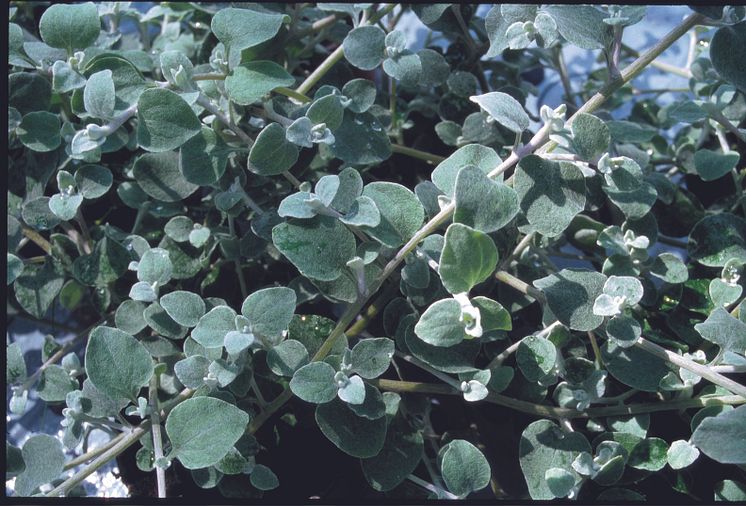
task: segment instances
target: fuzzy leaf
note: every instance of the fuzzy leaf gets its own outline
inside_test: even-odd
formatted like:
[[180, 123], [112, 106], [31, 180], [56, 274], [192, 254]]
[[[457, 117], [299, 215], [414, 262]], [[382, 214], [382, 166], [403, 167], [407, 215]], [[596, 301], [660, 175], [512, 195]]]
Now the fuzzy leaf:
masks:
[[464, 224], [482, 232], [489, 233], [499, 230], [509, 223], [519, 211], [517, 194], [513, 189], [502, 183], [490, 180], [481, 170], [474, 166], [467, 166], [459, 171], [456, 181], [454, 195], [456, 206], [454, 214], [454, 222]]
[[225, 89], [229, 99], [234, 102], [241, 105], [248, 105], [257, 101], [271, 91], [279, 87], [285, 87], [292, 86], [296, 80], [282, 67], [271, 61], [253, 61], [237, 66], [225, 80]]
[[498, 258], [497, 249], [492, 239], [485, 234], [465, 225], [455, 223], [450, 225], [446, 231], [445, 240], [438, 271], [444, 286], [449, 292], [454, 294], [468, 291], [476, 285], [486, 280], [492, 273], [496, 266]]

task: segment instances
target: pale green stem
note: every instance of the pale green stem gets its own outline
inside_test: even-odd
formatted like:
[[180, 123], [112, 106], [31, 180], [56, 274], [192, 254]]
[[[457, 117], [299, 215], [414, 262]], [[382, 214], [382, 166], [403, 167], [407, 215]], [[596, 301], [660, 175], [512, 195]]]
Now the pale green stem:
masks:
[[431, 164], [439, 164], [447, 158], [398, 144], [392, 144], [391, 147], [393, 153], [403, 154], [407, 156], [425, 161]]
[[162, 439], [158, 398], [158, 375], [154, 373], [150, 380], [149, 391], [149, 400], [151, 411], [150, 417], [151, 423], [151, 429], [156, 466], [155, 467], [157, 487], [157, 494], [158, 498], [163, 498], [167, 497], [166, 492], [165, 469], [159, 465], [163, 455]]

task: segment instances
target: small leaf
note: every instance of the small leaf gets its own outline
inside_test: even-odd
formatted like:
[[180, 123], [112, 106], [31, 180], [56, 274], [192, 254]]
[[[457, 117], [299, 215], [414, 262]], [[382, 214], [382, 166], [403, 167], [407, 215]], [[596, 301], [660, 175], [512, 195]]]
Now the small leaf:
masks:
[[348, 212], [343, 216], [339, 218], [341, 222], [350, 225], [356, 226], [377, 227], [381, 221], [381, 215], [374, 200], [367, 196], [361, 196], [356, 198]]
[[197, 325], [200, 319], [205, 313], [205, 303], [199, 295], [185, 291], [175, 291], [161, 297], [160, 304], [166, 312], [174, 321], [180, 325], [188, 327], [193, 327]]
[[650, 274], [667, 282], [673, 284], [683, 283], [687, 281], [689, 277], [687, 266], [679, 257], [672, 253], [663, 253], [657, 256], [650, 270]]
[[723, 79], [734, 85], [742, 91], [746, 91], [746, 73], [743, 67], [743, 62], [746, 57], [746, 27], [746, 21], [742, 21], [733, 25], [720, 27], [715, 33], [711, 40], [710, 55], [713, 66]]
[[291, 377], [299, 369], [309, 363], [309, 354], [304, 345], [299, 341], [292, 339], [288, 339], [270, 349], [267, 353], [267, 366], [276, 374], [280, 376]]
[[603, 317], [593, 314], [593, 305], [597, 297], [601, 295], [606, 278], [603, 274], [594, 271], [571, 269], [564, 269], [556, 273], [534, 281], [534, 286], [542, 290], [547, 299], [547, 303], [552, 312], [560, 322], [574, 330], [587, 331], [597, 328], [603, 321]]
[[698, 449], [690, 443], [684, 440], [677, 440], [672, 443], [669, 448], [667, 454], [667, 463], [674, 469], [682, 469], [691, 465], [698, 458], [700, 453]]
[[697, 172], [704, 181], [713, 181], [722, 177], [731, 172], [736, 166], [740, 159], [739, 153], [735, 152], [721, 153], [705, 149], [699, 149], [694, 156], [694, 164]]
[[492, 92], [477, 96], [471, 96], [470, 100], [476, 104], [499, 123], [515, 133], [519, 134], [529, 127], [530, 121], [528, 116], [523, 107], [516, 99], [506, 93], [498, 92]]
[[520, 207], [532, 229], [549, 237], [555, 237], [567, 228], [575, 215], [583, 211], [586, 200], [586, 190], [585, 179], [579, 168], [571, 163], [545, 160], [536, 155], [529, 155], [520, 161], [515, 173], [514, 188], [518, 196]]
[[254, 467], [254, 468], [250, 476], [250, 483], [256, 488], [263, 491], [275, 489], [279, 486], [279, 481], [277, 477], [271, 469], [263, 465], [259, 464]]
[[465, 330], [465, 324], [461, 319], [461, 305], [454, 299], [450, 298], [441, 300], [435, 302], [427, 308], [416, 325], [414, 330], [417, 336], [426, 343], [434, 346], [447, 347], [460, 343], [466, 337]]
[[297, 299], [295, 292], [291, 289], [286, 287], [273, 287], [256, 291], [247, 297], [243, 303], [241, 310], [242, 314], [251, 321], [252, 332], [263, 336], [272, 338], [280, 336], [287, 330], [295, 310]]
[[221, 347], [228, 332], [236, 330], [235, 325], [235, 320], [236, 314], [234, 310], [227, 306], [220, 305], [208, 311], [205, 315], [201, 317], [196, 327], [192, 330], [191, 337], [199, 344], [207, 348], [212, 348]]
[[143, 91], [138, 100], [137, 105], [138, 124], [137, 133], [137, 142], [143, 149], [153, 152], [167, 152], [179, 147], [201, 131], [201, 123], [191, 108], [183, 98], [172, 91], [160, 87]]
[[705, 217], [695, 224], [690, 233], [688, 248], [689, 255], [695, 260], [708, 267], [723, 267], [726, 262], [734, 258], [741, 261], [746, 262], [746, 221], [730, 213], [711, 214]]
[[477, 144], [469, 144], [458, 149], [434, 169], [431, 175], [432, 182], [449, 197], [453, 196], [458, 175], [463, 168], [469, 166], [475, 166], [480, 169], [483, 173], [487, 174], [500, 165], [502, 161], [495, 151], [491, 148]]
[[638, 443], [630, 453], [627, 465], [636, 469], [652, 471], [657, 471], [663, 468], [667, 462], [667, 458], [668, 446], [664, 440], [655, 437], [644, 439]]
[[133, 167], [133, 174], [142, 190], [154, 199], [165, 202], [178, 202], [188, 197], [197, 190], [198, 186], [187, 181], [179, 170], [179, 159], [177, 153], [169, 151], [162, 153], [147, 153], [137, 158]]
[[[383, 447], [386, 434], [386, 417], [382, 417], [372, 420], [358, 416], [342, 401], [335, 399], [333, 401], [318, 405], [316, 409], [315, 418], [319, 427], [326, 437], [341, 450], [354, 457], [361, 458], [369, 458], [378, 454]], [[365, 437], [359, 436], [365, 433]]]
[[555, 497], [560, 498], [566, 498], [575, 486], [575, 475], [567, 470], [559, 468], [550, 468], [545, 473], [545, 478], [548, 488]]
[[17, 342], [7, 345], [6, 358], [6, 382], [9, 384], [15, 384], [20, 383], [26, 379], [27, 375], [27, 369], [22, 350]]
[[161, 248], [151, 248], [143, 253], [138, 265], [137, 274], [138, 280], [151, 284], [155, 283], [162, 285], [168, 282], [172, 276], [172, 265], [168, 251]]
[[39, 486], [50, 482], [58, 478], [63, 471], [65, 460], [61, 442], [54, 437], [46, 434], [38, 434], [29, 438], [25, 443], [21, 451], [25, 469], [16, 477], [14, 489], [17, 496], [30, 496]]
[[741, 355], [746, 354], [746, 323], [736, 318], [730, 314], [722, 307], [715, 308], [704, 322], [694, 325], [695, 330], [705, 339], [716, 344], [726, 351], [730, 351]]
[[209, 371], [210, 361], [206, 358], [200, 355], [195, 355], [179, 361], [174, 364], [174, 371], [179, 381], [186, 387], [195, 389], [201, 387], [204, 383], [204, 378], [208, 375]]
[[642, 333], [642, 328], [635, 318], [624, 315], [619, 315], [611, 318], [607, 323], [605, 330], [609, 337], [614, 339], [616, 344], [622, 347], [628, 347], [634, 345]]
[[483, 454], [473, 445], [467, 441], [459, 439], [455, 439], [440, 449], [439, 456], [440, 467], [444, 482], [450, 491], [459, 496], [463, 497], [470, 493], [480, 490], [488, 485], [491, 477], [491, 470], [489, 464]]
[[285, 87], [292, 86], [296, 80], [282, 67], [271, 61], [252, 61], [236, 67], [225, 79], [225, 88], [228, 98], [235, 103], [242, 105], [248, 105], [257, 101], [271, 91], [279, 87]]
[[225, 172], [229, 153], [227, 147], [213, 129], [203, 126], [199, 134], [192, 137], [183, 144], [179, 151], [179, 169], [184, 179], [191, 184], [203, 186], [211, 185], [217, 182]]
[[387, 338], [368, 338], [360, 340], [352, 349], [351, 352], [350, 362], [353, 370], [365, 379], [370, 379], [377, 378], [387, 370], [394, 354], [394, 341]]
[[16, 256], [10, 253], [7, 253], [7, 286], [11, 285], [22, 273], [24, 269], [24, 265], [22, 260]]
[[143, 316], [143, 313], [146, 307], [144, 303], [134, 300], [124, 300], [117, 309], [115, 315], [115, 323], [116, 327], [130, 335], [134, 335], [143, 330], [147, 325]]
[[79, 192], [86, 199], [96, 199], [106, 194], [111, 187], [113, 182], [113, 176], [111, 172], [108, 168], [98, 165], [84, 165], [76, 170], [74, 178]]
[[363, 190], [363, 196], [371, 199], [380, 213], [380, 223], [374, 227], [363, 227], [374, 239], [389, 247], [397, 247], [403, 244], [413, 236], [419, 229], [424, 219], [424, 210], [413, 192], [399, 184], [387, 182], [374, 182], [365, 186]]
[[377, 26], [361, 26], [350, 31], [345, 38], [343, 42], [343, 49], [345, 57], [352, 65], [362, 70], [371, 70], [379, 66], [383, 61], [385, 57], [385, 32]]
[[503, 183], [490, 180], [481, 170], [474, 166], [467, 166], [459, 171], [455, 184], [454, 197], [456, 204], [454, 215], [454, 222], [464, 224], [482, 232], [488, 233], [496, 231], [504, 227], [515, 217], [519, 210], [517, 194], [514, 190]]
[[75, 49], [84, 49], [92, 45], [98, 37], [100, 32], [100, 21], [97, 8], [94, 3], [88, 2], [81, 4], [54, 4], [44, 11], [39, 22], [39, 31], [43, 41], [50, 46], [67, 50], [70, 56]]
[[290, 388], [292, 392], [302, 400], [316, 404], [327, 403], [336, 397], [338, 388], [334, 378], [335, 374], [334, 368], [325, 362], [312, 362], [300, 368], [294, 373], [290, 383]]
[[39, 267], [31, 265], [26, 265], [23, 272], [15, 281], [13, 285], [16, 299], [24, 310], [38, 319], [44, 318], [54, 299], [60, 291], [64, 283], [64, 277], [61, 268], [57, 266], [51, 261], [47, 261], [43, 266]]
[[561, 35], [571, 43], [583, 49], [604, 49], [613, 38], [611, 26], [603, 23], [603, 19], [607, 18], [605, 14], [593, 6], [575, 5], [550, 5], [543, 8], [554, 20]]
[[257, 137], [255, 142], [251, 149], [248, 160], [248, 168], [250, 171], [263, 176], [279, 175], [291, 168], [297, 160], [299, 152], [297, 147], [287, 140], [285, 134], [285, 130], [278, 123], [271, 123], [262, 130]]
[[349, 80], [342, 88], [342, 94], [350, 100], [350, 104], [346, 107], [355, 113], [362, 113], [368, 110], [375, 102], [377, 91], [375, 83], [367, 79], [358, 79]]
[[573, 136], [572, 145], [575, 152], [584, 160], [592, 162], [596, 162], [608, 149], [610, 141], [610, 135], [609, 130], [604, 121], [590, 114], [580, 113], [575, 116], [570, 128]]
[[140, 388], [148, 383], [153, 373], [153, 363], [150, 355], [144, 346], [130, 335], [118, 329], [104, 326], [98, 326], [91, 332], [85, 354], [85, 364], [88, 377], [95, 387], [106, 395], [114, 399], [123, 398], [134, 400]]
[[76, 215], [79, 208], [83, 201], [83, 195], [54, 194], [49, 201], [49, 208], [58, 218], [64, 221], [72, 220]]
[[165, 428], [172, 446], [171, 455], [177, 458], [188, 469], [196, 469], [214, 465], [224, 457], [243, 434], [249, 422], [249, 417], [244, 411], [229, 403], [215, 398], [203, 396], [186, 400], [175, 407], [166, 419]]
[[225, 46], [227, 50], [239, 53], [244, 49], [256, 46], [271, 39], [276, 35], [287, 16], [277, 13], [261, 12], [253, 9], [235, 8], [224, 8], [218, 10], [212, 18], [211, 23], [211, 30], [215, 35]]
[[113, 114], [115, 105], [115, 88], [111, 70], [107, 69], [94, 73], [89, 76], [84, 89], [83, 96], [85, 109], [93, 118], [107, 119], [111, 118]]
[[445, 240], [438, 271], [445, 287], [451, 294], [467, 292], [477, 284], [487, 280], [494, 270], [498, 259], [497, 249], [491, 238], [483, 233], [461, 224], [455, 223], [449, 226], [445, 235]]
[[360, 376], [356, 375], [349, 377], [348, 381], [342, 386], [341, 386], [337, 392], [339, 398], [346, 403], [353, 405], [360, 405], [364, 403], [366, 391], [365, 385]]
[[32, 150], [38, 152], [47, 152], [55, 150], [61, 144], [60, 127], [60, 120], [58, 115], [43, 111], [31, 112], [25, 115], [16, 129], [16, 134], [23, 145]]
[[521, 341], [516, 353], [516, 361], [523, 374], [529, 381], [536, 382], [548, 374], [553, 370], [557, 360], [557, 350], [552, 342], [545, 338], [537, 336], [528, 336]]

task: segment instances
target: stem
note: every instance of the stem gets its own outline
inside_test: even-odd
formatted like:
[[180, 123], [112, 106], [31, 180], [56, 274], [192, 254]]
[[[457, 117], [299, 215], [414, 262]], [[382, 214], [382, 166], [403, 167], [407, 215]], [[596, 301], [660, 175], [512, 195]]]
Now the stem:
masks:
[[495, 278], [520, 292], [533, 298], [541, 303], [545, 303], [546, 299], [543, 293], [532, 286], [517, 278], [505, 271], [499, 271], [495, 274]]
[[254, 142], [245, 132], [232, 123], [228, 117], [218, 109], [206, 95], [200, 93], [196, 102], [205, 109], [212, 114], [229, 129], [245, 144], [250, 148]]
[[303, 30], [297, 32], [296, 36], [299, 38], [303, 38], [303, 37], [312, 33], [320, 31], [334, 24], [336, 21], [343, 16], [338, 14], [333, 14], [316, 21], [309, 27]]
[[85, 254], [91, 254], [92, 250], [92, 243], [88, 227], [85, 220], [83, 216], [80, 208], [78, 208], [75, 218], [79, 225], [81, 230], [82, 240], [82, 247]]
[[219, 73], [206, 73], [202, 74], [195, 74], [192, 76], [192, 80], [195, 81], [218, 80], [225, 80], [227, 76], [223, 74]]
[[688, 241], [685, 241], [659, 234], [658, 237], [658, 241], [662, 243], [677, 247], [686, 250], [688, 247]]
[[716, 384], [745, 399], [746, 399], [746, 386], [736, 382], [714, 371], [709, 367], [697, 363], [681, 356], [647, 340], [642, 336], [634, 344], [638, 347], [659, 358], [680, 367], [688, 370]]
[[139, 207], [136, 216], [131, 232], [132, 235], [136, 234], [137, 231], [144, 217], [147, 213], [151, 204], [150, 201], [146, 201], [143, 205]]
[[283, 87], [279, 87], [272, 90], [275, 92], [297, 100], [303, 103], [307, 103], [312, 101], [312, 99], [306, 95], [298, 92], [297, 90], [293, 90], [289, 88]]
[[421, 479], [413, 474], [410, 474], [407, 479], [429, 491], [435, 493], [438, 498], [457, 499], [461, 498], [443, 489]]
[[157, 494], [158, 498], [166, 498], [165, 469], [159, 465], [160, 462], [163, 457], [162, 438], [161, 432], [159, 408], [158, 403], [158, 376], [154, 373], [150, 380], [149, 393], [149, 401], [151, 409], [151, 430], [153, 438], [153, 445], [155, 457], [155, 467], [157, 486]]
[[746, 135], [742, 132], [729, 120], [718, 110], [708, 110], [708, 114], [709, 114], [711, 118], [724, 127], [741, 141], [741, 142], [746, 143]]
[[[240, 262], [240, 255], [239, 258], [236, 258], [233, 263], [238, 280], [243, 299], [246, 299], [248, 296], [248, 291], [241, 267]], [[231, 236], [236, 237], [235, 227], [234, 220], [232, 216], [228, 215], [229, 233], [230, 231]]]
[[51, 252], [51, 244], [42, 236], [34, 230], [26, 227], [22, 227], [22, 231], [23, 235], [29, 239], [42, 249], [45, 253], [50, 254]]
[[589, 338], [590, 343], [594, 353], [596, 368], [600, 369], [602, 364], [601, 353], [595, 335], [592, 331], [588, 331], [587, 334]]
[[522, 340], [519, 340], [509, 346], [503, 351], [499, 354], [488, 364], [487, 369], [491, 369], [499, 367], [508, 357], [518, 349]]
[[[584, 411], [541, 404], [537, 404], [497, 394], [491, 393], [484, 400], [493, 404], [499, 405], [532, 415], [557, 419], [564, 418], [569, 419], [602, 417], [609, 416], [621, 416], [664, 411], [671, 411], [717, 405], [738, 405], [746, 403], [746, 399], [739, 396], [729, 396], [697, 397], [688, 399], [659, 402], [590, 408]], [[462, 396], [461, 392], [447, 385], [380, 379], [368, 380], [371, 385], [383, 390], [401, 393], [415, 393], [439, 395], [455, 395]]]
[[100, 455], [114, 446], [126, 436], [126, 433], [121, 433], [107, 442], [105, 444], [87, 452], [73, 459], [65, 464], [63, 470], [69, 470], [94, 458]]
[[425, 161], [431, 164], [438, 164], [444, 161], [447, 158], [426, 152], [398, 144], [392, 144], [391, 146], [392, 152], [408, 156]]

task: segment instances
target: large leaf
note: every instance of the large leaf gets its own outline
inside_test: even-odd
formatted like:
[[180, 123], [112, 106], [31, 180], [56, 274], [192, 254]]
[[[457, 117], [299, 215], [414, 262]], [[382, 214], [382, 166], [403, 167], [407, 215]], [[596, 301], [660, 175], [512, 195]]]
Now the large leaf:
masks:
[[697, 324], [694, 327], [701, 336], [709, 341], [718, 345], [725, 351], [729, 351], [742, 355], [746, 354], [746, 323], [736, 318], [730, 314], [723, 307], [718, 307], [709, 315], [705, 322]]
[[489, 484], [491, 473], [489, 464], [480, 450], [466, 440], [456, 439], [441, 448], [439, 455], [439, 459], [443, 479], [449, 490], [459, 496], [464, 496], [472, 492], [480, 490]]
[[481, 170], [474, 166], [467, 166], [459, 171], [456, 182], [454, 196], [456, 204], [454, 215], [454, 222], [464, 224], [482, 232], [489, 233], [499, 230], [509, 223], [519, 211], [517, 194], [514, 190], [501, 182], [492, 181]]
[[287, 16], [277, 13], [261, 12], [252, 9], [236, 8], [225, 8], [217, 10], [211, 21], [211, 30], [215, 35], [225, 46], [227, 50], [239, 52], [244, 49], [252, 47], [267, 41], [276, 35]]
[[93, 44], [99, 36], [100, 30], [100, 21], [96, 5], [91, 2], [81, 4], [55, 4], [46, 9], [39, 20], [39, 31], [43, 41], [50, 46], [67, 50], [70, 56], [75, 49], [84, 49]]
[[421, 460], [424, 445], [421, 433], [413, 430], [401, 423], [392, 423], [388, 429], [383, 447], [378, 455], [361, 461], [363, 472], [368, 482], [374, 490], [385, 492], [393, 489], [405, 480], [407, 476], [413, 472]]
[[383, 447], [386, 435], [386, 417], [382, 417], [372, 420], [357, 416], [345, 403], [338, 399], [334, 399], [333, 401], [318, 405], [315, 414], [317, 424], [326, 437], [341, 450], [354, 457], [363, 458], [369, 458], [378, 455]]
[[179, 158], [177, 153], [169, 151], [162, 153], [147, 153], [136, 159], [133, 169], [133, 173], [140, 187], [149, 195], [157, 200], [167, 202], [177, 202], [189, 196], [197, 190], [198, 186], [187, 181], [179, 170]]
[[279, 175], [291, 168], [298, 159], [299, 151], [297, 147], [286, 139], [285, 133], [285, 129], [277, 123], [271, 123], [263, 129], [257, 137], [255, 142], [251, 149], [248, 160], [248, 169], [253, 172], [260, 175], [265, 176]]
[[172, 446], [169, 456], [175, 457], [188, 469], [196, 469], [214, 465], [224, 457], [244, 433], [250, 419], [248, 414], [234, 405], [219, 399], [204, 396], [186, 400], [173, 409], [166, 420], [165, 428]]
[[137, 106], [138, 121], [137, 136], [138, 143], [143, 149], [153, 152], [161, 152], [170, 151], [182, 145], [201, 130], [201, 123], [191, 108], [184, 99], [172, 91], [161, 88], [147, 89], [140, 95]]
[[492, 239], [488, 235], [461, 224], [455, 223], [450, 225], [446, 231], [444, 245], [440, 260], [438, 271], [444, 286], [450, 293], [454, 294], [468, 291], [477, 284], [487, 279], [495, 269], [498, 258], [497, 249]]
[[692, 435], [692, 443], [709, 457], [718, 462], [726, 464], [746, 464], [746, 406], [741, 406], [735, 409], [725, 412], [713, 417], [707, 417], [699, 425]]
[[271, 61], [253, 61], [241, 65], [233, 69], [232, 73], [225, 79], [225, 86], [226, 92], [231, 101], [241, 105], [248, 105], [255, 102], [274, 89], [280, 87], [292, 86], [295, 80], [284, 68]]
[[546, 297], [548, 306], [559, 321], [575, 330], [584, 331], [592, 330], [600, 326], [604, 317], [593, 314], [593, 305], [596, 299], [603, 291], [606, 276], [598, 272], [586, 270], [572, 269], [564, 269], [556, 273], [537, 280], [532, 283], [543, 292]]
[[272, 338], [281, 336], [287, 329], [292, 319], [295, 310], [297, 298], [295, 293], [292, 289], [285, 287], [273, 287], [256, 291], [247, 297], [242, 306], [241, 312], [251, 322], [252, 332]]
[[549, 13], [555, 21], [560, 34], [571, 43], [583, 49], [604, 49], [613, 38], [611, 26], [604, 23], [605, 14], [593, 6], [575, 5], [548, 5], [542, 9]]
[[64, 279], [61, 267], [57, 266], [54, 261], [47, 261], [43, 266], [39, 267], [31, 265], [26, 265], [23, 272], [14, 282], [14, 288], [16, 299], [24, 310], [38, 319], [44, 318], [47, 311], [64, 284]]
[[434, 169], [431, 175], [432, 182], [449, 197], [453, 196], [458, 175], [463, 168], [469, 166], [475, 166], [484, 173], [486, 174], [499, 166], [502, 161], [495, 151], [491, 148], [477, 144], [469, 144], [458, 149]]
[[710, 48], [710, 57], [714, 68], [724, 79], [734, 85], [742, 91], [746, 93], [746, 70], [743, 63], [746, 61], [746, 20], [736, 24], [719, 28], [716, 32], [711, 41]]
[[25, 443], [21, 451], [25, 469], [15, 480], [15, 493], [19, 496], [30, 496], [38, 486], [54, 481], [62, 473], [65, 460], [62, 445], [58, 439], [46, 434], [38, 434], [29, 438]]
[[741, 261], [746, 262], [746, 221], [736, 215], [728, 213], [720, 213], [707, 216], [698, 222], [691, 231], [689, 239], [688, 249], [689, 255], [700, 263], [709, 267], [723, 267], [727, 261], [734, 258]]
[[413, 192], [399, 184], [387, 182], [373, 182], [364, 187], [363, 196], [372, 200], [380, 213], [380, 223], [374, 227], [363, 227], [372, 237], [388, 247], [397, 247], [403, 244], [413, 236], [419, 229], [424, 219], [424, 209]]
[[498, 123], [518, 134], [529, 127], [530, 120], [522, 105], [514, 98], [506, 93], [498, 92], [491, 92], [478, 96], [471, 96], [470, 100], [476, 103]]

